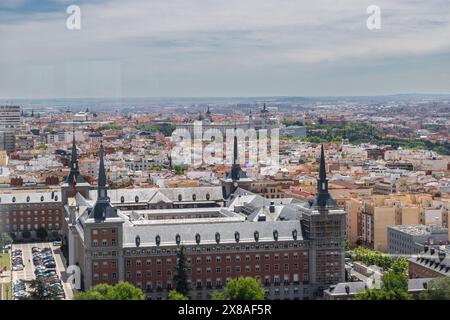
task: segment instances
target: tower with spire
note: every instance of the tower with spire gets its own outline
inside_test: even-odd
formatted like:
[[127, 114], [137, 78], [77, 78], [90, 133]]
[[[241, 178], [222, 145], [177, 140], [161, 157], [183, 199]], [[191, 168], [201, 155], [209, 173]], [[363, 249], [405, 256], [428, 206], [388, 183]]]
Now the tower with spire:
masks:
[[108, 218], [117, 217], [117, 209], [111, 206], [109, 198], [107, 195], [107, 182], [105, 166], [104, 161], [104, 153], [103, 142], [100, 146], [99, 157], [99, 173], [98, 177], [97, 198], [95, 203], [89, 214], [89, 218], [93, 218], [97, 222], [103, 221]]
[[317, 180], [317, 193], [314, 200], [300, 208], [301, 218], [301, 223], [304, 236], [310, 240], [309, 268], [311, 269], [309, 280], [314, 293], [317, 298], [321, 297], [325, 289], [334, 284], [345, 281], [345, 268], [344, 270], [345, 247], [346, 213], [344, 209], [339, 207], [336, 202], [331, 196], [328, 189], [328, 180], [326, 176], [326, 168], [324, 148], [322, 144], [321, 149], [319, 174]]
[[90, 197], [89, 196], [90, 185], [82, 175], [80, 174], [78, 162], [78, 157], [76, 143], [75, 135], [75, 131], [73, 128], [73, 137], [71, 153], [70, 172], [61, 186], [62, 198], [63, 205], [67, 204], [68, 198], [73, 197], [79, 192], [86, 198]]
[[328, 186], [328, 180], [326, 174], [326, 170], [325, 159], [324, 148], [322, 144], [321, 147], [320, 164], [319, 171], [319, 175], [317, 181], [317, 193], [314, 201], [312, 206], [320, 210], [332, 208], [336, 208], [337, 206], [336, 202], [329, 193]]
[[235, 127], [234, 131], [233, 146], [233, 163], [230, 171], [226, 174], [225, 178], [221, 180], [222, 188], [224, 199], [229, 199], [235, 191], [239, 188], [249, 190], [251, 185], [252, 180], [247, 176], [246, 172], [242, 170], [239, 163], [238, 150], [237, 131]]

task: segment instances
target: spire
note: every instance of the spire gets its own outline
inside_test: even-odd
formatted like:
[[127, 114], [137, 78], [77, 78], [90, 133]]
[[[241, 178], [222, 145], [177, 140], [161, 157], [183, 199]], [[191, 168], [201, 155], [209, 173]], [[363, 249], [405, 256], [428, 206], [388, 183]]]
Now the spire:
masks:
[[73, 140], [71, 158], [71, 170], [75, 170], [78, 171], [78, 167], [77, 152], [76, 145], [75, 132], [75, 128], [73, 128]]
[[328, 180], [326, 176], [326, 170], [325, 159], [324, 148], [321, 144], [321, 151], [320, 162], [319, 175], [317, 181], [317, 192], [316, 197], [313, 203], [313, 207], [324, 209], [329, 208], [333, 208], [337, 206], [335, 201], [329, 193], [328, 188]]
[[99, 154], [100, 162], [99, 166], [98, 187], [98, 198], [100, 199], [104, 199], [107, 197], [106, 188], [106, 174], [104, 162], [104, 152], [103, 143], [101, 142]]
[[233, 158], [233, 166], [239, 165], [238, 164], [238, 150], [237, 135], [237, 131], [235, 126], [234, 131], [234, 141]]
[[99, 154], [100, 162], [99, 166], [98, 189], [98, 194], [96, 202], [89, 214], [89, 217], [94, 219], [97, 223], [103, 221], [108, 218], [112, 218], [117, 217], [117, 209], [111, 206], [109, 199], [107, 195], [106, 180], [106, 174], [104, 162], [104, 154], [103, 143], [101, 143], [100, 148]]
[[322, 143], [321, 148], [320, 164], [319, 175], [319, 179], [321, 180], [325, 180], [326, 178], [326, 172], [325, 161], [324, 148]]

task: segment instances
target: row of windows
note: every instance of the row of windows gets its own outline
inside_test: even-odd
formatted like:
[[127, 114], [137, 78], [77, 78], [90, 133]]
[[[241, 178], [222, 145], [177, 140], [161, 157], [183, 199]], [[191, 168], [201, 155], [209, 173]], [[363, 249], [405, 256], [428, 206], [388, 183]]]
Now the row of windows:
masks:
[[[101, 243], [103, 247], [107, 247], [108, 245], [108, 241], [105, 239], [103, 239]], [[93, 240], [92, 243], [92, 247], [98, 247], [98, 240]], [[111, 239], [110, 245], [113, 246], [117, 245], [116, 244], [116, 240], [115, 239]]]
[[[115, 234], [116, 233], [116, 229], [112, 228], [110, 229], [101, 229], [101, 231], [100, 231], [102, 235], [104, 235], [108, 234], [109, 230], [112, 234]], [[97, 229], [93, 229], [92, 231], [92, 235], [97, 235], [99, 234], [99, 230]]]
[[[204, 246], [190, 247], [186, 247], [186, 252], [208, 252], [233, 251], [245, 251], [265, 249], [265, 250], [285, 248], [283, 249], [293, 248], [306, 247], [306, 243], [299, 242], [291, 243], [277, 244], [256, 245], [226, 246], [202, 247]], [[135, 256], [143, 255], [148, 254], [175, 253], [179, 250], [176, 248], [171, 249], [158, 249], [126, 250], [125, 255], [130, 256], [132, 255]], [[307, 254], [305, 251], [305, 255]]]
[[[12, 219], [12, 222], [25, 222], [25, 220], [24, 218], [16, 219], [18, 218], [9, 219], [11, 218], [6, 218], [4, 219], [0, 218], [0, 223], [5, 222], [3, 223], [9, 224], [11, 221]], [[42, 222], [49, 221], [53, 221], [53, 219], [51, 216], [46, 219], [46, 217], [41, 217], [40, 221], [41, 220]], [[37, 217], [33, 217], [33, 221], [38, 223], [39, 219], [38, 217]], [[25, 218], [27, 222], [31, 222], [32, 217]], [[59, 216], [55, 217], [56, 222], [57, 221], [60, 221]]]
[[[14, 224], [11, 226], [13, 231], [22, 230], [29, 230], [27, 231], [35, 230], [39, 228], [39, 225], [37, 224], [33, 224], [35, 225], [30, 224], [24, 225], [25, 224], [16, 225], [18, 224]], [[60, 228], [59, 224], [55, 224], [53, 227], [53, 224], [49, 223], [50, 224], [41, 224], [40, 226], [49, 230], [57, 230]]]
[[[215, 260], [218, 264], [222, 262], [222, 256], [215, 256]], [[202, 257], [195, 257], [195, 263], [198, 264], [202, 263]], [[168, 258], [164, 260], [167, 265], [172, 265], [172, 258]], [[206, 263], [212, 263], [212, 257], [208, 255], [205, 259]], [[138, 258], [135, 262], [136, 266], [142, 266], [142, 260]], [[280, 254], [273, 254], [273, 260], [280, 260]], [[240, 255], [236, 255], [234, 260], [237, 262], [241, 262], [242, 260]], [[293, 260], [298, 259], [299, 255], [297, 252], [292, 253]], [[287, 260], [291, 257], [289, 253], [284, 253], [283, 256], [284, 259]], [[270, 260], [271, 256], [270, 254], [264, 254], [264, 260]], [[261, 255], [255, 255], [254, 258], [255, 261], [261, 261]], [[156, 259], [156, 264], [160, 266], [163, 262], [163, 259]], [[252, 260], [250, 255], [246, 255], [244, 260], [248, 262]], [[225, 259], [226, 262], [231, 262], [232, 259], [231, 256], [226, 256]], [[146, 265], [152, 265], [152, 259], [146, 259]], [[192, 264], [192, 258], [188, 256], [187, 262]], [[131, 266], [131, 260], [127, 260], [126, 263], [127, 266]], [[303, 252], [303, 256], [307, 256], [308, 252]], [[103, 243], [106, 243], [106, 240], [103, 240]]]
[[[27, 212], [22, 211], [16, 212], [18, 211], [8, 211], [4, 212], [0, 211], [0, 215], [11, 213], [14, 217], [15, 216], [19, 213], [22, 217], [25, 213], [28, 215], [35, 214], [39, 214], [39, 212], [38, 210], [34, 210], [33, 213], [31, 210], [25, 211]], [[41, 210], [40, 213], [43, 214], [53, 214], [53, 210]], [[58, 214], [61, 212], [58, 210], [54, 210], [55, 215], [56, 214]]]

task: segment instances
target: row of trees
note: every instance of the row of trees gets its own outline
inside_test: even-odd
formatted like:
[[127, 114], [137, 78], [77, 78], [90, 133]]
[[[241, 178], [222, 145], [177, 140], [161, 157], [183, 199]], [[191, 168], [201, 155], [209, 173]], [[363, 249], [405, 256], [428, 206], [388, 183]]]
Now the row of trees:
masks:
[[383, 268], [383, 270], [388, 270], [392, 265], [394, 261], [392, 257], [388, 255], [375, 250], [372, 250], [361, 246], [347, 252], [353, 261], [361, 261], [367, 265], [375, 265], [379, 267]]
[[306, 125], [308, 136], [300, 139], [302, 141], [314, 143], [326, 143], [324, 142], [340, 143], [344, 139], [348, 139], [352, 144], [369, 143], [373, 143], [379, 145], [391, 145], [396, 148], [400, 147], [410, 149], [419, 149], [432, 150], [440, 154], [446, 155], [450, 155], [450, 142], [435, 143], [427, 140], [416, 140], [397, 138], [391, 138], [387, 139], [383, 136], [383, 132], [373, 125], [366, 123], [349, 123], [344, 126], [340, 125], [323, 124], [319, 122], [319, 124], [313, 125]]

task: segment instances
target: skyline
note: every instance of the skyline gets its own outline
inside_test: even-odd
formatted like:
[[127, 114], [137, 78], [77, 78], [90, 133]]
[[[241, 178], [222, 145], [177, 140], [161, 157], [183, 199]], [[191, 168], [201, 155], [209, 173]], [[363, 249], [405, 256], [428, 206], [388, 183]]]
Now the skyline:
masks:
[[[128, 98], [187, 97], [279, 97], [380, 96], [405, 93], [448, 94], [450, 58], [450, 13], [440, 9], [449, 5], [443, 0], [436, 0], [425, 3], [418, 1], [360, 1], [353, 0], [337, 5], [332, 0], [321, 0], [314, 4], [303, 1], [231, 1], [179, 0], [169, 3], [159, 0], [148, 1], [88, 0], [23, 0], [19, 1], [3, 1], [0, 5], [0, 41], [3, 51], [0, 61], [0, 99]], [[70, 31], [66, 29], [67, 7], [73, 3], [81, 7], [81, 30]], [[367, 30], [367, 6], [377, 4], [381, 9], [382, 28], [378, 30]]]

